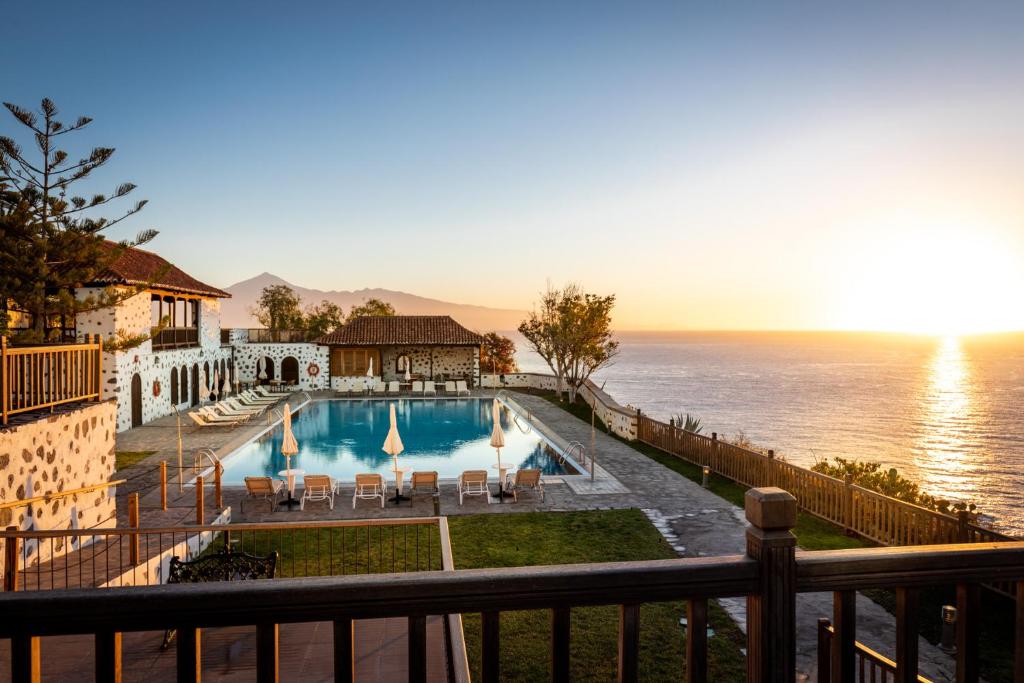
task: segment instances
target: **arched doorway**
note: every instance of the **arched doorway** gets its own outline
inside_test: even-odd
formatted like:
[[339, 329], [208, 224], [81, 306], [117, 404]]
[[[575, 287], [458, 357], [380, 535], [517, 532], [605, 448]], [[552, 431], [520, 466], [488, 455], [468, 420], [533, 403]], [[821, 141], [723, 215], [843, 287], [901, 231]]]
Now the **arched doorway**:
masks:
[[133, 375], [131, 382], [131, 426], [134, 428], [142, 425], [142, 381], [140, 375], [137, 373]]
[[283, 358], [281, 365], [281, 380], [286, 384], [297, 384], [299, 380], [299, 367], [297, 359], [291, 356]]
[[180, 392], [179, 403], [189, 403], [189, 390], [188, 371], [187, 366], [182, 366], [180, 373]]
[[172, 367], [170, 373], [170, 378], [169, 382], [170, 386], [170, 401], [173, 407], [179, 403], [179, 389], [178, 368]]
[[191, 377], [192, 394], [191, 392], [191, 405], [196, 407], [199, 403], [199, 396], [200, 392], [199, 389], [200, 385], [199, 370], [199, 366], [197, 362], [192, 368]]
[[274, 361], [269, 357], [263, 357], [263, 369], [265, 377], [257, 380], [259, 384], [264, 384], [275, 378], [274, 367]]

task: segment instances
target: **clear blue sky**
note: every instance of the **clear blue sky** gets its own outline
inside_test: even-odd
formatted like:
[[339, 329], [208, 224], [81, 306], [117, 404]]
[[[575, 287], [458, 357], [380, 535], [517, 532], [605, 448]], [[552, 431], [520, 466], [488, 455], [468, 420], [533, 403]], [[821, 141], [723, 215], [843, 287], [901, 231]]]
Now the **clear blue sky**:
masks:
[[[75, 143], [118, 148], [104, 181], [132, 180], [151, 204], [120, 236], [148, 226], [162, 231], [152, 247], [202, 279], [224, 286], [267, 270], [304, 286], [343, 289], [382, 286], [463, 302], [527, 307], [547, 280], [579, 279], [591, 290], [619, 293], [619, 321], [627, 327], [770, 328], [886, 326], [872, 306], [892, 298], [865, 280], [864, 271], [897, 266], [869, 260], [896, 236], [906, 259], [922, 232], [941, 231], [947, 253], [1000, 254], [1023, 271], [1024, 239], [1024, 3], [727, 3], [503, 3], [434, 3], [52, 2], [9, 5], [4, 12], [0, 98], [31, 107], [49, 95], [70, 119], [85, 113], [96, 121]], [[939, 279], [938, 267], [924, 264], [921, 277]], [[12, 120], [0, 117], [0, 132], [15, 132]], [[984, 283], [986, 287], [1017, 286], [1013, 279]]]

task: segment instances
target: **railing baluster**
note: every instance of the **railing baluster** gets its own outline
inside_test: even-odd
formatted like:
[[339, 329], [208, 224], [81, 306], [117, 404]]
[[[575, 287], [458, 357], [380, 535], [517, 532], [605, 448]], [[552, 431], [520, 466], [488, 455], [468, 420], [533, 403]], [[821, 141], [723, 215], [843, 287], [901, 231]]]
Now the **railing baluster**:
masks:
[[198, 628], [183, 626], [178, 626], [176, 630], [176, 651], [177, 679], [178, 683], [201, 683], [201, 632]]
[[856, 591], [841, 591], [834, 593], [833, 621], [834, 627], [832, 654], [832, 670], [831, 675], [833, 683], [854, 683], [856, 671]]
[[109, 681], [113, 683], [120, 683], [122, 679], [121, 652], [122, 637], [120, 632], [104, 631], [95, 634], [95, 671], [96, 681]]
[[482, 676], [484, 683], [498, 683], [500, 672], [500, 651], [499, 647], [500, 617], [500, 612], [482, 612], [481, 617], [482, 640], [481, 655], [482, 662], [481, 666]]
[[1016, 584], [1016, 609], [1015, 650], [1015, 657], [1014, 680], [1019, 681], [1024, 681], [1024, 581], [1021, 581]]
[[426, 616], [422, 615], [408, 616], [408, 680], [412, 683], [425, 683], [426, 679]]
[[258, 683], [277, 683], [279, 672], [279, 626], [275, 623], [259, 623], [257, 627], [257, 657], [256, 666]]
[[690, 599], [687, 604], [686, 667], [687, 665], [687, 683], [704, 683], [707, 679], [707, 632], [708, 608], [706, 599]]
[[827, 618], [818, 618], [817, 661], [817, 679], [818, 683], [830, 683], [831, 679], [831, 663], [832, 659], [831, 650], [832, 644], [831, 621]]
[[352, 619], [342, 618], [333, 621], [334, 641], [334, 679], [336, 683], [352, 683], [355, 679], [354, 628], [354, 623]]
[[11, 638], [11, 683], [40, 683], [40, 638], [28, 635], [21, 634]]
[[619, 612], [618, 661], [618, 682], [623, 683], [634, 683], [638, 680], [639, 646], [639, 626], [640, 604], [620, 605]]
[[980, 586], [976, 584], [958, 584], [957, 589], [957, 621], [956, 632], [957, 652], [956, 683], [977, 683], [979, 676], [979, 668], [978, 633], [980, 625]]
[[918, 628], [919, 590], [910, 588], [896, 588], [896, 595], [896, 682], [901, 683], [917, 683], [918, 669]]
[[570, 644], [571, 612], [570, 608], [556, 608], [551, 611], [552, 634], [551, 639], [551, 655], [552, 665], [551, 680], [557, 683], [565, 683], [569, 681], [570, 663]]

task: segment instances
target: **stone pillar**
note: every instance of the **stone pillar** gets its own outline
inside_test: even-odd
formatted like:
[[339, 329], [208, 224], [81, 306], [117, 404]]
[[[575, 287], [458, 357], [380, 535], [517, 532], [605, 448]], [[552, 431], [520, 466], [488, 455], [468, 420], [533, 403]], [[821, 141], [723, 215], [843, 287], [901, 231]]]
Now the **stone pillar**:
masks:
[[795, 678], [795, 607], [796, 589], [795, 536], [791, 533], [796, 521], [797, 504], [795, 498], [784, 490], [774, 487], [754, 488], [746, 492], [745, 505], [746, 518], [750, 524], [747, 530], [747, 555], [760, 565], [758, 594], [748, 596], [748, 681], [769, 681], [791, 683]]

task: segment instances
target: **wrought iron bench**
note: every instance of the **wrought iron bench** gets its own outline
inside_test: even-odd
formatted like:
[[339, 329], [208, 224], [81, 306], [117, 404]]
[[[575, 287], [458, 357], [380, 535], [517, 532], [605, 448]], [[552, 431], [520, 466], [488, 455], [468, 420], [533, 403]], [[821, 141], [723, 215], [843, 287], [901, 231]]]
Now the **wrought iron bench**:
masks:
[[[170, 559], [167, 583], [170, 584], [244, 580], [271, 579], [275, 576], [278, 555], [275, 551], [264, 557], [257, 556], [241, 552], [232, 552], [229, 547], [212, 554], [202, 555], [192, 561], [183, 561], [177, 555]], [[174, 629], [165, 632], [161, 649], [166, 651], [175, 635]]]

